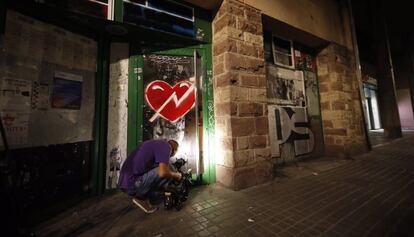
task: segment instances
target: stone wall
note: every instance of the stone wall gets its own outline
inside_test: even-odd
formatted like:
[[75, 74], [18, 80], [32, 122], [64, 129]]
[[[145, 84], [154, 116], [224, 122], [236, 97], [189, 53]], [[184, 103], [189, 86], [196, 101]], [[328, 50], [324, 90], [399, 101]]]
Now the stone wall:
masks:
[[266, 82], [264, 62], [263, 39], [261, 12], [236, 0], [224, 0], [213, 21], [213, 50], [214, 92], [216, 124], [216, 137], [217, 141], [216, 166], [217, 181], [236, 190], [255, 185], [270, 180], [273, 174], [273, 165], [270, 159], [270, 153], [267, 111], [266, 106]]
[[323, 122], [324, 139], [326, 151], [326, 155], [343, 156], [353, 155], [364, 152], [368, 150], [363, 122], [363, 115], [355, 66], [355, 59], [353, 52], [342, 46], [332, 43], [321, 51], [317, 57], [317, 62], [319, 85], [321, 109]]

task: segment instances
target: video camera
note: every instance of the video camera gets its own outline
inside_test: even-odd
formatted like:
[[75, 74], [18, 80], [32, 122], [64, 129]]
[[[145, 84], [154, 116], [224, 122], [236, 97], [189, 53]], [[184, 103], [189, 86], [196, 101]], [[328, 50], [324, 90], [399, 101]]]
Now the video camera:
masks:
[[172, 165], [174, 169], [182, 175], [182, 179], [179, 181], [173, 181], [164, 192], [164, 208], [168, 210], [175, 208], [176, 210], [180, 210], [182, 206], [183, 202], [187, 200], [189, 193], [189, 188], [192, 184], [192, 174], [190, 168], [187, 172], [181, 171], [187, 162], [182, 158], [178, 158]]

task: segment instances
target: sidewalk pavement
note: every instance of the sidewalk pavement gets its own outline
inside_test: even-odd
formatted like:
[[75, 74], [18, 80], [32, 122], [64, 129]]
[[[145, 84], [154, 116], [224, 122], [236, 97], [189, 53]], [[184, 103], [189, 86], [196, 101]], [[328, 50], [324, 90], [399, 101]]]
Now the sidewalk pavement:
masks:
[[152, 215], [147, 215], [133, 205], [130, 197], [120, 193], [86, 201], [37, 227], [34, 232], [39, 236], [152, 236], [156, 237], [171, 236], [291, 236], [399, 236], [414, 236], [414, 136], [409, 136], [376, 148], [372, 152], [347, 160], [338, 160], [325, 158], [306, 162], [300, 162], [298, 166], [285, 167], [272, 182], [241, 191], [232, 191], [217, 185], [202, 186], [192, 190], [190, 197], [181, 211], [168, 211], [161, 209]]

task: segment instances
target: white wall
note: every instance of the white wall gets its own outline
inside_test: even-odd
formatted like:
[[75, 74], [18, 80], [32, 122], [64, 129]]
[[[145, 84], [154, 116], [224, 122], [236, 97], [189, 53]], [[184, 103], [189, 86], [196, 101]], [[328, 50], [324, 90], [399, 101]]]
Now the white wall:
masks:
[[121, 43], [112, 43], [111, 47], [110, 64], [109, 98], [108, 105], [108, 123], [107, 146], [107, 155], [106, 188], [115, 188], [117, 180], [119, 175], [119, 171], [112, 172], [110, 171], [111, 163], [111, 159], [110, 154], [113, 149], [117, 149], [118, 154], [113, 161], [118, 163], [120, 166], [127, 156], [127, 134], [128, 110], [127, 106], [128, 100], [128, 75], [129, 53], [129, 45]]

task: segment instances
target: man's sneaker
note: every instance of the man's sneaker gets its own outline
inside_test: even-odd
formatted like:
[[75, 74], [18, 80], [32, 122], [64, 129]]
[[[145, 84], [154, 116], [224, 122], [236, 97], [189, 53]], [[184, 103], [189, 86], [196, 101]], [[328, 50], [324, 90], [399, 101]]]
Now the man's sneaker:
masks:
[[141, 200], [134, 198], [132, 200], [134, 204], [144, 211], [145, 213], [149, 214], [153, 213], [158, 209], [157, 207], [150, 204], [149, 201], [150, 200]]

